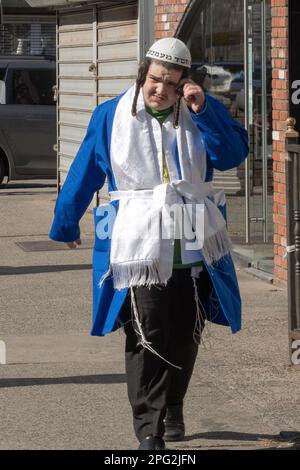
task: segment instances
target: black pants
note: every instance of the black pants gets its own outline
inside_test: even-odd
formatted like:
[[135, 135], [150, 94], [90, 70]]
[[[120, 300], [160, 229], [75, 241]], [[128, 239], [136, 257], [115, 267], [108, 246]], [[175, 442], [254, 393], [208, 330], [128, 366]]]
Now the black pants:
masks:
[[[194, 288], [190, 269], [175, 269], [171, 278], [166, 286], [139, 287], [134, 289], [134, 293], [140, 322], [146, 339], [158, 353], [172, 363], [183, 368], [179, 371], [140, 345], [134, 322], [128, 322], [124, 327], [126, 334], [126, 367], [128, 394], [133, 413], [133, 422], [136, 435], [141, 442], [147, 435], [162, 436], [164, 432], [163, 420], [165, 415], [167, 405], [182, 403], [192, 374], [198, 350], [198, 346], [193, 339], [196, 316], [196, 308]], [[209, 293], [211, 286], [208, 274], [205, 269], [197, 280], [197, 288], [199, 297], [203, 301]], [[123, 308], [130, 309], [130, 296]]]

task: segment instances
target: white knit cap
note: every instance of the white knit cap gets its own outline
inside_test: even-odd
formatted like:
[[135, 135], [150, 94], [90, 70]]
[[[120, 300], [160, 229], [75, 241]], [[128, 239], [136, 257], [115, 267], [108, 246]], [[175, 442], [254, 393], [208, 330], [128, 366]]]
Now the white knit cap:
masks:
[[150, 48], [146, 54], [146, 57], [161, 61], [172, 63], [178, 65], [189, 68], [191, 67], [191, 55], [189, 50], [185, 44], [180, 40], [176, 38], [164, 38], [155, 42]]

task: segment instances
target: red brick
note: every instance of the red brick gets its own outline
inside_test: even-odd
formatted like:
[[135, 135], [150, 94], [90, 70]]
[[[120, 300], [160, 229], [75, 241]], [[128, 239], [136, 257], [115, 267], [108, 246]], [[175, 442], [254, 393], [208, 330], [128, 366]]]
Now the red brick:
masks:
[[285, 227], [286, 223], [286, 218], [282, 215], [277, 214], [273, 214], [273, 219], [274, 223], [275, 223], [283, 227]]
[[285, 236], [287, 235], [287, 231], [286, 227], [281, 225], [277, 225], [276, 228], [277, 228], [277, 232], [279, 235], [283, 235]]
[[281, 111], [280, 113], [280, 117], [279, 117], [280, 119], [286, 121], [289, 116], [289, 115], [288, 111]]
[[288, 29], [286, 28], [279, 28], [278, 31], [278, 37], [281, 38], [288, 38]]
[[288, 4], [288, 0], [271, 0], [271, 5], [274, 6], [287, 6]]
[[[162, 37], [168, 37], [173, 36], [181, 19], [189, 0], [155, 0], [155, 38], [158, 39]], [[164, 25], [162, 28], [161, 21], [162, 19], [161, 14], [167, 15], [167, 19], [164, 23]], [[169, 24], [167, 27], [167, 22]]]
[[287, 280], [287, 270], [275, 265], [274, 271], [274, 275], [278, 278], [282, 280], [288, 281]]
[[281, 238], [278, 234], [274, 234], [273, 236], [273, 240], [274, 244], [275, 244], [279, 245], [281, 242]]
[[277, 252], [279, 256], [284, 257], [286, 253], [286, 248], [282, 246], [278, 246], [277, 248]]
[[285, 28], [287, 28], [288, 24], [288, 18], [286, 17], [273, 17], [272, 20], [272, 27]]
[[286, 206], [280, 205], [278, 205], [278, 213], [284, 215], [286, 218]]
[[272, 61], [272, 65], [274, 68], [287, 69], [287, 60], [281, 59], [273, 59]]
[[275, 170], [273, 175], [274, 181], [284, 184], [285, 184], [286, 179], [285, 174], [279, 172], [275, 172]]
[[286, 204], [286, 195], [284, 194], [274, 193], [274, 202], [277, 202], [284, 205]]

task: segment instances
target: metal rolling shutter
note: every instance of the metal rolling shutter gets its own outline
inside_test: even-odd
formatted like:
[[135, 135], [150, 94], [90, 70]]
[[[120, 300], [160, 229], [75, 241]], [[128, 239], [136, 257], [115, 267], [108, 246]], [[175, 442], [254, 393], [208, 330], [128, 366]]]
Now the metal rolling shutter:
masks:
[[137, 53], [138, 49], [137, 40], [137, 14], [137, 1], [132, 4], [103, 8], [98, 8], [97, 42], [98, 50], [97, 64], [98, 82], [98, 104], [112, 97], [116, 96], [132, 85], [135, 79], [137, 68]]
[[[131, 85], [134, 81], [137, 68], [137, 56], [138, 52], [137, 37], [138, 1], [128, 3], [116, 2], [110, 4], [85, 7], [77, 11], [60, 11], [58, 15], [58, 148], [58, 182], [59, 188], [63, 184], [70, 166], [79, 148], [85, 133], [92, 111], [97, 105], [119, 94]], [[107, 191], [106, 187], [101, 190], [100, 198], [107, 198]]]
[[56, 20], [55, 15], [19, 15], [6, 14], [4, 17], [4, 23], [0, 25], [0, 56], [11, 55], [18, 57], [30, 55], [45, 55], [55, 58], [55, 22]]
[[[123, 5], [115, 5], [114, 7], [98, 8], [97, 39], [97, 74], [98, 78], [97, 87], [97, 99], [99, 104], [118, 95], [131, 86], [135, 80], [138, 66], [137, 62], [138, 48], [138, 25], [137, 21], [138, 15], [138, 1], [131, 4]], [[99, 193], [100, 202], [107, 200], [107, 183]]]
[[61, 187], [65, 180], [67, 173], [84, 137], [91, 113], [97, 103], [96, 96], [96, 86], [94, 74], [88, 70], [93, 61], [94, 38], [93, 29], [95, 11], [92, 7], [81, 11], [60, 11], [58, 15], [57, 59], [58, 69], [58, 114], [57, 118], [58, 124], [58, 186]]

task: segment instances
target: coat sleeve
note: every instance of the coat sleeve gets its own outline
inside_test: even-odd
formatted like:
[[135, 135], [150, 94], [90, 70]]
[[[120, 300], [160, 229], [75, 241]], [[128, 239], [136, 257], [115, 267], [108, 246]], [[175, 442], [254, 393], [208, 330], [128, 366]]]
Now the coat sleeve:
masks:
[[248, 136], [247, 132], [242, 125], [233, 119], [223, 104], [213, 97], [206, 95], [206, 101], [203, 110], [197, 114], [192, 112], [192, 118], [195, 123], [202, 133], [204, 143], [208, 156], [208, 165], [222, 171], [236, 167], [241, 164], [243, 160], [247, 157], [249, 151], [248, 144]]
[[100, 107], [97, 107], [92, 116], [87, 131], [86, 135], [74, 160], [70, 168], [65, 182], [58, 196], [55, 207], [54, 214], [54, 218], [50, 232], [49, 237], [53, 240], [65, 242], [74, 241], [80, 237], [80, 233], [79, 222], [90, 203], [95, 192], [99, 190], [103, 185], [105, 180], [105, 174], [101, 168], [96, 157], [96, 139], [98, 134], [99, 114]]

